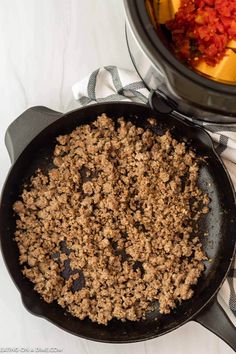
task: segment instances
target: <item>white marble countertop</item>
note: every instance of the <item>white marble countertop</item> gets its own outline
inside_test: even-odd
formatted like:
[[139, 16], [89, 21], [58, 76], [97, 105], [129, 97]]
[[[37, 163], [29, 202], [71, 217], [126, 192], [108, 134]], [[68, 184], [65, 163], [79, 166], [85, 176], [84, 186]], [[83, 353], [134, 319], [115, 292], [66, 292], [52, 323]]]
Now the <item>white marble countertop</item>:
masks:
[[[4, 144], [4, 136], [7, 126], [28, 107], [36, 105], [44, 105], [56, 110], [64, 112], [77, 106], [72, 97], [71, 87], [74, 82], [81, 79], [97, 67], [105, 65], [117, 65], [124, 68], [132, 68], [132, 66], [126, 46], [124, 31], [124, 14], [121, 0], [0, 0], [0, 90], [1, 94], [0, 103], [0, 188], [3, 183], [10, 166], [10, 162]], [[112, 354], [158, 354], [229, 354], [233, 352], [226, 344], [210, 332], [194, 322], [190, 322], [172, 333], [150, 341], [134, 344], [117, 345], [97, 343], [80, 339], [61, 330], [44, 320], [33, 316], [26, 311], [21, 302], [20, 296], [8, 274], [0, 255], [0, 352], [4, 348], [58, 348], [63, 349], [63, 353]]]

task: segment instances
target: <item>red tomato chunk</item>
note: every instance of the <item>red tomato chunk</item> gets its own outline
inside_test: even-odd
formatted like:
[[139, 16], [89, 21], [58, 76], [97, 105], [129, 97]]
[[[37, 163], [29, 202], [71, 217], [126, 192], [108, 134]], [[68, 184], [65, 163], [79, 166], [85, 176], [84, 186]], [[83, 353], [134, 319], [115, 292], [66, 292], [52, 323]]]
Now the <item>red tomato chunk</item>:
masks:
[[236, 39], [236, 0], [182, 0], [181, 5], [174, 18], [166, 23], [167, 28], [172, 32], [172, 37], [177, 56], [182, 60], [195, 67], [199, 63], [200, 59], [204, 59], [207, 64], [213, 66], [220, 62], [225, 55], [227, 45], [231, 39]]

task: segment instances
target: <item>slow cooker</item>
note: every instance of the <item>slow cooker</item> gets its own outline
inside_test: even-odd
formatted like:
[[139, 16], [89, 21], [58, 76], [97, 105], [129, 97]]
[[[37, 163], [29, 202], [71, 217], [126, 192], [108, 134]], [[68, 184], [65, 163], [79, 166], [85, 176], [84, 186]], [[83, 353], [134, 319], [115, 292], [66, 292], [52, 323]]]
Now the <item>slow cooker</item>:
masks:
[[136, 69], [142, 79], [148, 88], [156, 93], [155, 98], [175, 109], [179, 113], [188, 117], [210, 122], [231, 123], [236, 122], [236, 85], [215, 81], [200, 75], [181, 63], [172, 53], [167, 44], [158, 35], [152, 24], [146, 9], [144, 0], [124, 0], [126, 16], [126, 32], [127, 42], [131, 58]]

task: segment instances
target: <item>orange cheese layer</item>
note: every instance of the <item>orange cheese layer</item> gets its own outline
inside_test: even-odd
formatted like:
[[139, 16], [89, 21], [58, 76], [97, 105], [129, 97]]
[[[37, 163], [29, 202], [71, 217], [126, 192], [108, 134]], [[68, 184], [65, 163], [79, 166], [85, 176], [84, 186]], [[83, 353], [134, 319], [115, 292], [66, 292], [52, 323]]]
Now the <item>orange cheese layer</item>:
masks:
[[172, 17], [173, 19], [175, 15], [179, 8], [181, 4], [181, 0], [169, 0], [171, 13], [172, 13]]
[[176, 12], [177, 12], [181, 2], [181, 0], [153, 0], [153, 4], [155, 15], [155, 17], [157, 21], [157, 23], [163, 24], [168, 21], [174, 18]]
[[152, 24], [156, 29], [156, 21], [153, 7], [152, 5], [152, 1], [150, 0], [146, 0], [146, 3], [145, 1], [147, 11], [152, 23]]
[[208, 65], [203, 61], [202, 61], [195, 67], [196, 71], [198, 71], [213, 78], [220, 80], [229, 81], [236, 81], [236, 54], [233, 50], [229, 49], [228, 49], [225, 56], [221, 61], [220, 63], [213, 67]]
[[236, 40], [232, 40], [228, 43], [227, 48], [236, 49]]

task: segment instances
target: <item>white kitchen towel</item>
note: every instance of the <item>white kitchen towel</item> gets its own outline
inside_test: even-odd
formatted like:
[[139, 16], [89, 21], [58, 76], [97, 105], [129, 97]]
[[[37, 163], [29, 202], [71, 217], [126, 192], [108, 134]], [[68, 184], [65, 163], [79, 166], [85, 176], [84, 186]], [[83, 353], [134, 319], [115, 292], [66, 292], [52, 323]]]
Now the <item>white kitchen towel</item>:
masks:
[[[94, 71], [83, 80], [74, 84], [72, 88], [73, 94], [76, 100], [83, 106], [89, 104], [100, 102], [117, 101], [132, 101], [147, 104], [149, 95], [150, 93], [136, 72], [122, 69], [112, 66], [105, 66]], [[204, 127], [210, 135], [215, 143], [215, 147], [218, 154], [220, 154], [224, 161], [234, 183], [234, 187], [236, 188], [236, 124], [230, 124], [230, 125], [214, 123], [208, 123], [190, 119], [190, 120], [199, 125]], [[236, 318], [236, 258], [234, 264], [228, 276], [221, 289], [219, 295], [227, 305]]]

